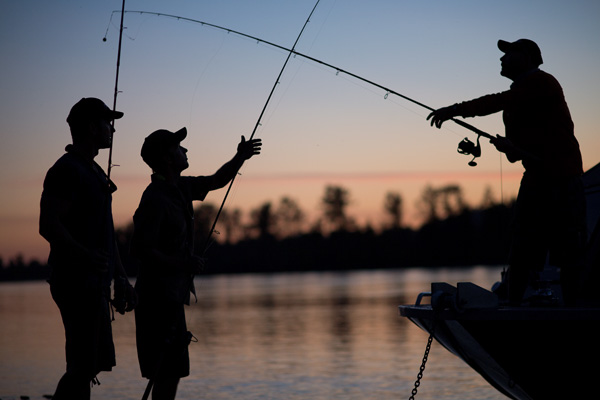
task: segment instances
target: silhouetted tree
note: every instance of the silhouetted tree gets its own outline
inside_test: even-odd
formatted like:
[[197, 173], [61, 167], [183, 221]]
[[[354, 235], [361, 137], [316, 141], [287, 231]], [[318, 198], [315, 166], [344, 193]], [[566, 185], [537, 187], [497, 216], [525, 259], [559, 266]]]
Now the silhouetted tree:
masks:
[[401, 195], [398, 193], [388, 192], [385, 198], [384, 209], [386, 213], [390, 216], [391, 220], [391, 228], [395, 229], [400, 227], [401, 225], [403, 213], [402, 208], [403, 201]]
[[223, 227], [224, 239], [224, 243], [234, 243], [243, 238], [243, 229], [241, 220], [242, 212], [237, 208], [231, 211], [223, 209], [219, 220], [219, 224]]
[[417, 204], [417, 208], [419, 212], [422, 216], [424, 223], [429, 223], [439, 219], [437, 208], [437, 204], [438, 192], [430, 185], [426, 185], [422, 193], [420, 200]]
[[490, 208], [496, 205], [497, 204], [493, 194], [492, 188], [488, 185], [487, 185], [485, 189], [483, 197], [480, 205], [480, 209], [485, 209]]
[[275, 212], [276, 233], [279, 238], [300, 234], [304, 220], [304, 214], [297, 203], [292, 199], [288, 197], [282, 197]]
[[257, 209], [251, 211], [250, 215], [251, 221], [249, 227], [256, 237], [261, 238], [265, 238], [273, 236], [273, 231], [276, 224], [277, 217], [272, 210], [272, 206], [270, 202], [266, 202]]
[[461, 214], [467, 207], [463, 197], [462, 189], [457, 185], [448, 185], [438, 189], [440, 195], [441, 205], [444, 214], [443, 215], [445, 218]]
[[463, 198], [462, 189], [457, 185], [453, 184], [435, 188], [429, 185], [424, 188], [420, 201], [417, 206], [421, 213], [425, 224], [429, 223], [460, 214], [468, 208]]
[[324, 217], [323, 223], [327, 224], [328, 228], [326, 231], [348, 230], [353, 226], [353, 220], [346, 215], [346, 208], [349, 204], [349, 192], [343, 187], [330, 185], [326, 187], [324, 196], [322, 199], [322, 204], [324, 211], [323, 215]]
[[14, 258], [9, 261], [8, 268], [11, 269], [24, 269], [26, 266], [23, 255], [19, 252]]
[[0, 257], [0, 281], [30, 280], [37, 279], [48, 279], [50, 272], [50, 267], [46, 264], [42, 264], [35, 259], [28, 262], [26, 262], [22, 254], [20, 253], [5, 263]]

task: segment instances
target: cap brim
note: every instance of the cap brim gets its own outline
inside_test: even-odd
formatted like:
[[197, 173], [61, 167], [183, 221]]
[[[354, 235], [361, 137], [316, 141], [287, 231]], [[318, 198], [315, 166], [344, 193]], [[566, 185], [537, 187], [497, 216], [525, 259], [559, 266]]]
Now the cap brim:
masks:
[[497, 45], [500, 50], [505, 53], [511, 50], [512, 44], [513, 43], [509, 42], [503, 40], [499, 40]]
[[108, 117], [112, 120], [120, 119], [121, 118], [125, 115], [124, 114], [123, 112], [116, 111], [112, 111], [112, 110], [108, 113]]
[[184, 127], [179, 130], [175, 132], [174, 133], [174, 134], [180, 143], [182, 141], [186, 138], [187, 134], [187, 129]]

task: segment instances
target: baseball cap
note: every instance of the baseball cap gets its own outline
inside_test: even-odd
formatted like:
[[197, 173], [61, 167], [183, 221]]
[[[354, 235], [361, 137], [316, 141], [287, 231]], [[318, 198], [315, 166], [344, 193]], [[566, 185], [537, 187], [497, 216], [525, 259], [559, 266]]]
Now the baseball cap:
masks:
[[164, 129], [156, 130], [146, 137], [142, 146], [141, 155], [144, 161], [152, 168], [170, 146], [180, 143], [187, 135], [187, 129], [184, 127], [177, 131], [173, 132]]
[[99, 119], [103, 119], [111, 121], [116, 119], [120, 119], [124, 114], [121, 112], [111, 110], [102, 100], [91, 97], [83, 98], [72, 107], [68, 116], [67, 121], [70, 125], [87, 122]]
[[502, 40], [498, 40], [498, 47], [502, 52], [506, 53], [510, 51], [519, 51], [524, 52], [530, 56], [532, 61], [538, 66], [542, 64], [543, 62], [540, 49], [537, 44], [533, 41], [528, 39], [520, 39], [514, 42], [509, 42]]

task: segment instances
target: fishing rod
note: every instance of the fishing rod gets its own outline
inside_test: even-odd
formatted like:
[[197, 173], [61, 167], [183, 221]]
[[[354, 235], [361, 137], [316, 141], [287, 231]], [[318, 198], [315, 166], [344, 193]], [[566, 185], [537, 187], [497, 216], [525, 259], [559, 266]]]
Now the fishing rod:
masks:
[[[320, 1], [321, 0], [317, 0], [295, 41], [291, 49], [288, 50], [288, 55], [276, 79], [259, 116], [257, 120], [249, 140], [253, 139], [257, 129], [261, 122], [263, 116], [274, 92], [285, 69], [292, 54], [294, 54], [296, 46]], [[203, 253], [205, 253], [209, 246], [212, 234], [214, 231], [219, 218], [234, 182], [237, 175], [237, 172], [232, 179], [225, 194], [224, 198], [218, 211], [205, 243]]]
[[[382, 85], [336, 66], [302, 53], [295, 50], [295, 44], [291, 49], [261, 38], [225, 27], [199, 20], [175, 15], [156, 12], [135, 10], [123, 10], [122, 13], [134, 13], [152, 15], [160, 17], [165, 17], [199, 24], [221, 30], [256, 41], [273, 47], [288, 52], [288, 59], [293, 54], [329, 68], [335, 70], [337, 75], [341, 73], [386, 91], [385, 97], [387, 100], [388, 95], [392, 94], [430, 111], [435, 111], [435, 109], [427, 105]], [[459, 144], [457, 150], [460, 154], [469, 155], [474, 157], [469, 163], [470, 167], [478, 164], [473, 160], [481, 156], [481, 147], [479, 141], [480, 137], [484, 137], [491, 140], [495, 139], [494, 135], [489, 134], [462, 120], [451, 118], [450, 120], [459, 125], [477, 134], [477, 139], [476, 144], [467, 138], [464, 138]], [[113, 14], [120, 12], [113, 10]]]
[[[121, 18], [120, 22], [119, 37], [116, 68], [116, 72], [114, 92], [113, 103], [113, 112], [117, 111], [116, 110], [117, 98], [119, 93], [118, 86], [120, 66], [121, 51], [122, 45], [122, 38], [124, 26], [125, 0], [123, 0], [122, 3]], [[110, 178], [112, 166], [112, 157], [114, 137], [114, 128], [115, 122], [113, 119], [111, 122], [112, 129], [110, 137], [110, 142], [108, 162], [107, 172], [107, 176], [110, 183]], [[102, 41], [106, 42], [106, 34]]]

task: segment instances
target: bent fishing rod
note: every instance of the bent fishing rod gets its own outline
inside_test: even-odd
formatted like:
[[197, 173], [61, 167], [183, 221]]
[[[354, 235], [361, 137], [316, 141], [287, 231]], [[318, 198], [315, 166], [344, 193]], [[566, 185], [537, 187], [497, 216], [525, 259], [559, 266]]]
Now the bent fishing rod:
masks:
[[[427, 105], [382, 85], [336, 66], [318, 59], [302, 53], [294, 49], [298, 39], [291, 49], [264, 39], [225, 27], [196, 19], [168, 14], [148, 11], [132, 10], [124, 10], [120, 13], [137, 13], [141, 15], [145, 14], [159, 17], [163, 17], [195, 23], [210, 27], [253, 40], [284, 51], [289, 53], [283, 68], [282, 73], [289, 59], [292, 54], [332, 69], [336, 71], [336, 75], [341, 73], [383, 90], [386, 92], [385, 98], [392, 94], [430, 111], [435, 111], [435, 109]], [[481, 157], [481, 149], [479, 141], [480, 137], [484, 137], [491, 140], [495, 139], [494, 135], [489, 134], [462, 120], [454, 118], [449, 119], [459, 125], [477, 134], [477, 140], [475, 144], [467, 138], [463, 139], [459, 144], [457, 150], [461, 154], [468, 155], [472, 155], [473, 159], [469, 163], [470, 166], [476, 166], [475, 158]], [[115, 10], [112, 14], [120, 12]], [[257, 125], [257, 127], [260, 121], [260, 116]], [[270, 95], [267, 103], [267, 105], [270, 99]]]
[[[253, 40], [284, 51], [289, 53], [276, 81], [269, 95], [255, 126], [250, 139], [252, 139], [260, 122], [273, 93], [286, 66], [292, 54], [332, 69], [336, 71], [336, 75], [341, 73], [358, 80], [378, 88], [386, 92], [385, 98], [392, 94], [430, 111], [435, 111], [435, 109], [425, 104], [378, 83], [326, 62], [302, 53], [296, 50], [295, 47], [319, 1], [318, 0], [291, 49], [267, 40], [235, 30], [204, 21], [176, 15], [149, 11], [137, 10], [116, 10], [112, 12], [111, 17], [116, 13], [121, 12], [121, 21], [124, 13], [136, 13], [142, 15], [151, 15], [159, 17], [163, 17], [200, 24]], [[479, 129], [461, 120], [454, 118], [449, 119], [459, 125], [477, 134], [477, 140], [475, 144], [466, 137], [459, 144], [457, 150], [460, 154], [473, 156], [473, 158], [469, 163], [470, 167], [478, 165], [474, 160], [481, 156], [481, 147], [479, 141], [481, 136], [493, 140], [494, 136]], [[210, 231], [204, 247], [204, 253], [209, 245], [211, 236], [214, 231], [217, 222], [223, 209], [224, 204], [230, 192], [235, 176], [229, 186]], [[115, 90], [115, 98], [117, 91]]]

